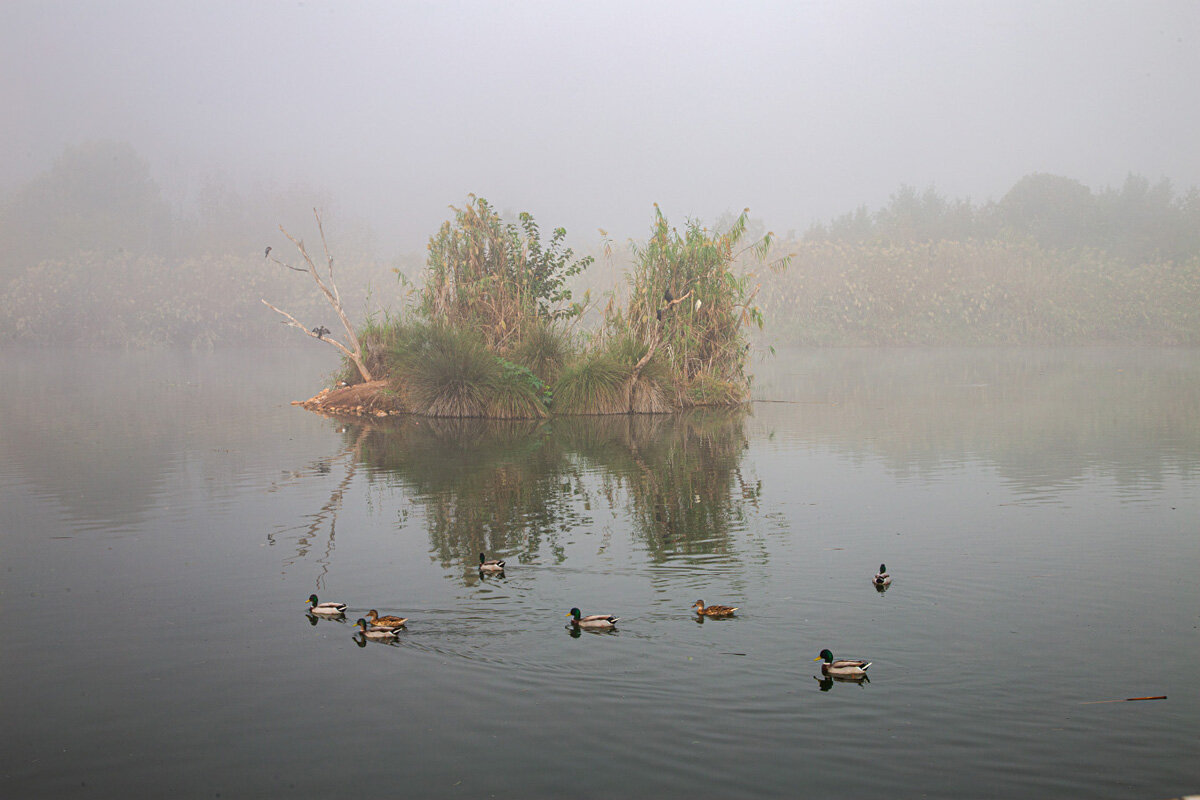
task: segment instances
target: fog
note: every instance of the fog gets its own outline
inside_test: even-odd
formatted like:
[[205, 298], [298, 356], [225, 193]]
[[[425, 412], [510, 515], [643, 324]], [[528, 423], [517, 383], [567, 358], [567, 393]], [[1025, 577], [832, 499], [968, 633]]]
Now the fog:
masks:
[[341, 214], [367, 220], [384, 250], [417, 249], [469, 192], [486, 197], [499, 208], [525, 210], [588, 241], [603, 227], [616, 237], [644, 236], [656, 201], [673, 217], [711, 218], [745, 207], [782, 235], [865, 204], [877, 208], [903, 184], [935, 188], [945, 196], [982, 201], [1000, 196], [1022, 176], [1037, 171], [1068, 176], [1090, 186], [1117, 185], [1131, 172], [1185, 187], [1200, 183], [1200, 91], [1200, 3], [1012, 2], [980, 3], [611, 3], [298, 2], [284, 3], [30, 2], [5, 4], [0, 27], [1, 189], [5, 195], [46, 170], [63, 148], [99, 139], [128, 143], [144, 158], [167, 199], [183, 208], [213, 181], [244, 191], [297, 189], [327, 199]]

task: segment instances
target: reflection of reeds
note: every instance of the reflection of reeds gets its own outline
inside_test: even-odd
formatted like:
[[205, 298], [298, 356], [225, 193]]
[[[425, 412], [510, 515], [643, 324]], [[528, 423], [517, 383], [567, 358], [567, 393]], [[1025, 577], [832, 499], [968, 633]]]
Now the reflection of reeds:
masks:
[[582, 521], [573, 499], [580, 484], [578, 470], [549, 436], [542, 435], [542, 425], [536, 422], [475, 419], [406, 420], [373, 430], [363, 445], [363, 457], [375, 477], [397, 478], [406, 485], [427, 520], [432, 545], [442, 565], [461, 564], [470, 575], [481, 551], [509, 556], [516, 553], [521, 561], [533, 561], [545, 541], [554, 549], [559, 534]]
[[[614, 505], [625, 506], [636, 535], [658, 559], [669, 553], [729, 553], [732, 530], [760, 491], [741, 477], [740, 463], [746, 444], [743, 428], [744, 412], [712, 409], [671, 416], [645, 415], [574, 418], [545, 423], [482, 420], [403, 420], [370, 429], [360, 451], [374, 478], [389, 477], [402, 481], [425, 516], [432, 548], [443, 566], [460, 565], [467, 580], [473, 580], [479, 552], [511, 556], [524, 563], [538, 561], [547, 546], [557, 561], [565, 557], [560, 537], [575, 528], [590, 524], [598, 494]], [[601, 473], [600, 486], [589, 484], [588, 473]]]
[[696, 410], [669, 418], [631, 417], [624, 426], [609, 426], [600, 430], [590, 430], [592, 426], [573, 427], [571, 432], [588, 431], [587, 443], [567, 434], [566, 443], [605, 471], [607, 478], [619, 480], [627, 491], [629, 510], [636, 532], [657, 561], [670, 553], [709, 554], [730, 552], [733, 527], [743, 516], [748, 500], [752, 505], [761, 490], [757, 483], [749, 486], [739, 471], [746, 444], [743, 428], [744, 413], [735, 409]]

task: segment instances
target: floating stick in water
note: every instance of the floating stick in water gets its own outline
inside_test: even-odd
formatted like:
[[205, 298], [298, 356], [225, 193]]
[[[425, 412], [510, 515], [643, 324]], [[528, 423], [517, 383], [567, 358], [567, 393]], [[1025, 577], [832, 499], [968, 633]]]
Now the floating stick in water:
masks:
[[1135, 701], [1168, 699], [1166, 695], [1160, 696], [1153, 696], [1135, 697], [1119, 699], [1095, 701], [1087, 701], [1079, 704], [1096, 704], [1122, 702]]

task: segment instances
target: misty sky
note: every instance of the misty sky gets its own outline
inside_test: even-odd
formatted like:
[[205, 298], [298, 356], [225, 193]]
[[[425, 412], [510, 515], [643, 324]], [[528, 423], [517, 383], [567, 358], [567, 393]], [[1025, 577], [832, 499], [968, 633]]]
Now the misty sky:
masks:
[[0, 190], [7, 192], [46, 169], [65, 146], [99, 138], [130, 142], [146, 159], [168, 196], [178, 200], [214, 178], [245, 189], [307, 187], [326, 191], [342, 212], [366, 218], [388, 246], [418, 247], [471, 191], [502, 209], [531, 210], [544, 226], [566, 224], [574, 238], [592, 239], [600, 226], [619, 236], [645, 237], [656, 200], [672, 220], [707, 219], [744, 207], [781, 234], [866, 204], [878, 208], [904, 183], [978, 201], [999, 198], [1019, 177], [1038, 170], [1074, 177], [1095, 188], [1120, 184], [1129, 172], [1173, 180], [1177, 191], [1200, 183], [1200, 2], [701, 3], [213, 2], [52, 2], [8, 0], [0, 8]]

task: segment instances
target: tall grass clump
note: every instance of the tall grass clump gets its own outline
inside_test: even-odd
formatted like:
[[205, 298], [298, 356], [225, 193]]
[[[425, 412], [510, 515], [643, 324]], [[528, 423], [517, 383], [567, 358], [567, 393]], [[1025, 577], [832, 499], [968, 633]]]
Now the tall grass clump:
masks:
[[[613, 355], [619, 363], [631, 365], [626, 387], [628, 399], [628, 411], [632, 413], [664, 413], [674, 410], [672, 376], [668, 360], [660, 353], [651, 351], [650, 345], [629, 335], [624, 335], [612, 341], [611, 347]], [[641, 368], [634, 373], [634, 367], [639, 364]]]
[[595, 349], [584, 353], [570, 364], [566, 366], [553, 386], [553, 408], [557, 413], [572, 414], [613, 414], [630, 413], [626, 389], [632, 371], [631, 364], [622, 363], [610, 350]]
[[498, 364], [481, 339], [473, 332], [438, 324], [415, 324], [402, 330], [396, 338], [392, 359], [391, 381], [403, 387], [417, 413], [441, 417], [483, 417], [487, 404], [486, 388], [498, 375]]
[[455, 418], [480, 417], [515, 419], [532, 419], [546, 416], [545, 384], [527, 368], [496, 356], [477, 332], [437, 323], [416, 322], [395, 327], [389, 361], [390, 369], [389, 380], [396, 391], [405, 393], [415, 412], [426, 416]]
[[630, 278], [631, 290], [627, 311], [609, 314], [608, 329], [625, 334], [645, 347], [634, 367], [635, 380], [657, 358], [674, 407], [744, 402], [748, 398], [749, 376], [746, 370], [750, 348], [744, 329], [751, 324], [762, 328], [764, 316], [754, 301], [757, 290], [755, 275], [743, 269], [744, 259], [779, 271], [787, 265], [787, 256], [766, 265], [773, 236], [769, 233], [746, 245], [748, 210], [742, 212], [722, 234], [711, 231], [690, 219], [683, 233], [672, 227], [656, 205], [653, 234], [644, 246], [635, 246], [636, 265]]
[[549, 416], [546, 409], [547, 393], [546, 383], [524, 366], [502, 359], [497, 359], [500, 369], [489, 385], [488, 399], [485, 416], [498, 419], [527, 419]]
[[557, 378], [568, 361], [575, 357], [575, 347], [571, 335], [556, 323], [547, 323], [527, 327], [520, 341], [506, 354], [509, 360], [526, 368], [544, 382], [551, 383]]

